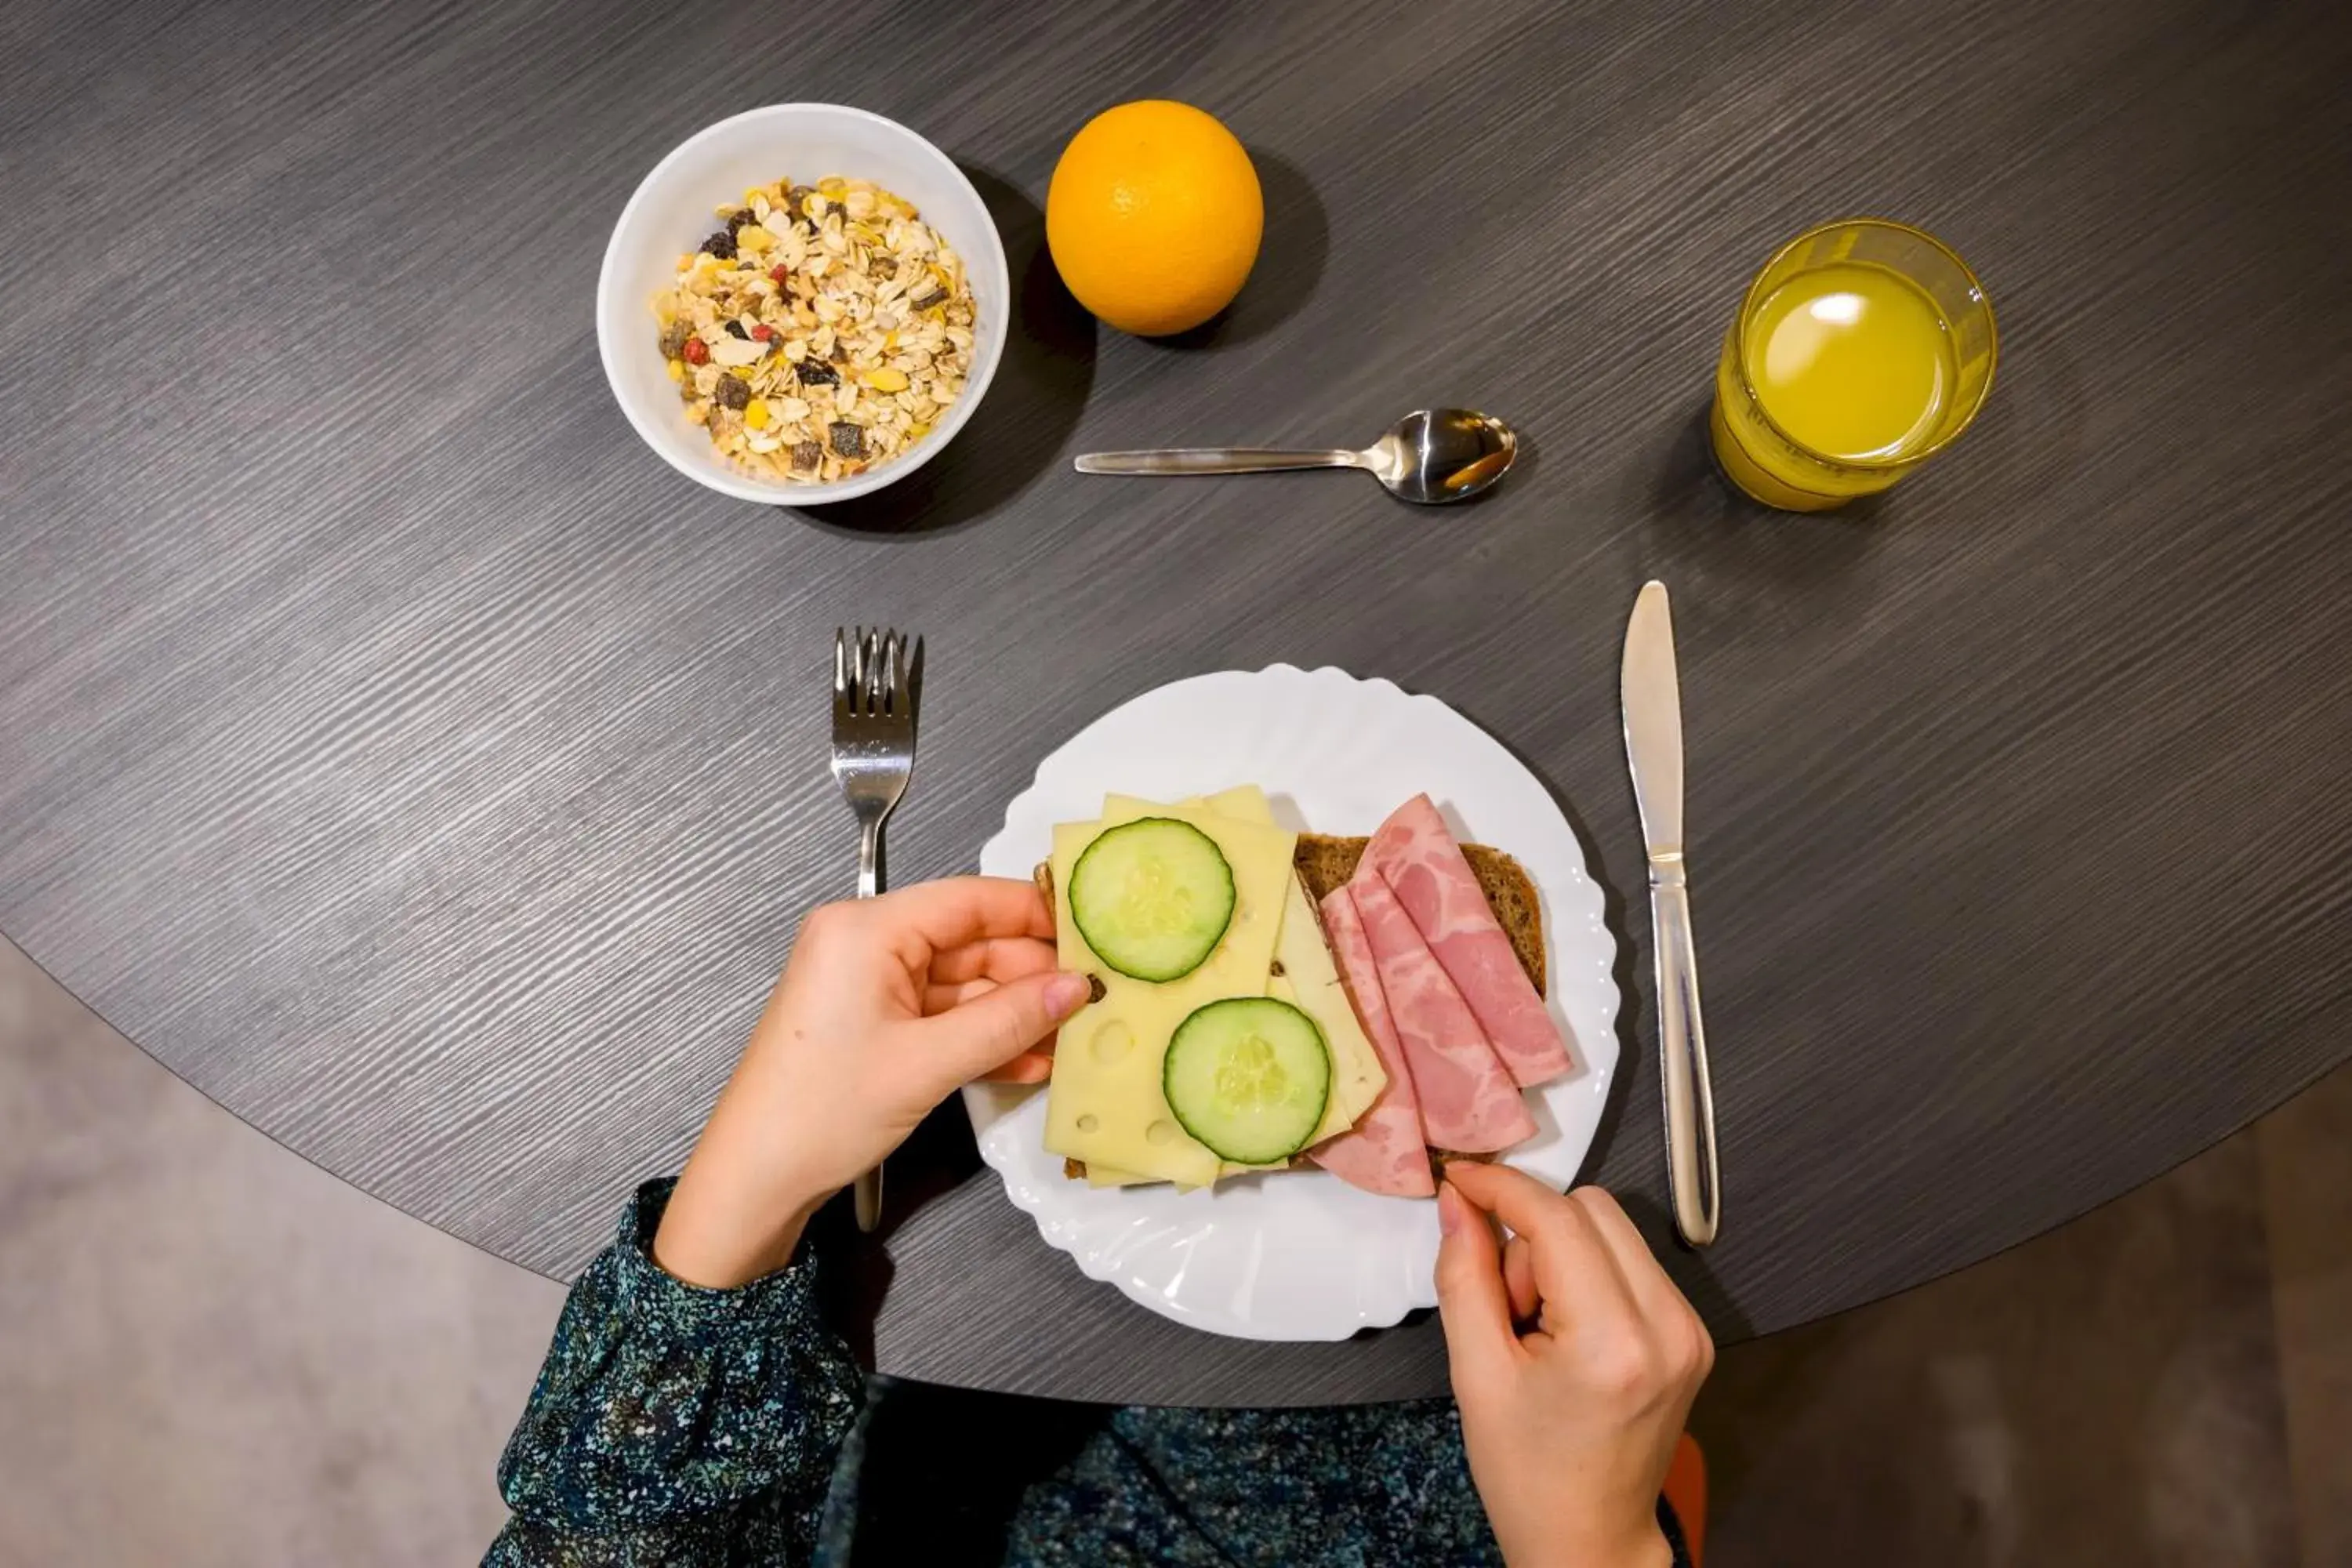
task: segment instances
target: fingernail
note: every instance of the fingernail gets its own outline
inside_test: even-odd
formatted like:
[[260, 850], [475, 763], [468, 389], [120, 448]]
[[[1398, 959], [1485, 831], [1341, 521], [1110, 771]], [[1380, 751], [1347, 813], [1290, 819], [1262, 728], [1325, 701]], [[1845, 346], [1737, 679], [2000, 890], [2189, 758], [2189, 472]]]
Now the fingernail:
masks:
[[1438, 1219], [1442, 1235], [1450, 1236], [1456, 1232], [1461, 1222], [1460, 1206], [1461, 1201], [1450, 1184], [1441, 1183], [1437, 1194]]
[[1065, 972], [1055, 975], [1045, 987], [1045, 997], [1048, 1011], [1056, 1020], [1067, 1017], [1088, 999], [1091, 988], [1089, 979], [1084, 974]]

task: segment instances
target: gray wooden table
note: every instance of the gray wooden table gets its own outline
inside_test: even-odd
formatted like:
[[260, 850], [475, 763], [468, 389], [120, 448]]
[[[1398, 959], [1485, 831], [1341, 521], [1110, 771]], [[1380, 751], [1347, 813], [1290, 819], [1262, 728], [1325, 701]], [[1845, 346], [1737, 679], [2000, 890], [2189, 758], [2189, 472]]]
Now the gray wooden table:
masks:
[[[1416, 5], [646, 6], [617, 1], [343, 8], [39, 2], [11, 10], [0, 52], [0, 928], [175, 1071], [265, 1131], [413, 1215], [561, 1276], [600, 1246], [630, 1183], [677, 1165], [787, 949], [797, 911], [849, 886], [853, 835], [823, 767], [830, 628], [885, 619], [931, 639], [922, 768], [892, 836], [898, 880], [964, 868], [1039, 757], [1091, 716], [1159, 681], [1218, 667], [1331, 663], [1443, 696], [1507, 740], [1569, 803], [1626, 942], [1623, 1084], [1590, 1167], [1664, 1234], [1640, 861], [1613, 703], [1622, 622], [1643, 577], [1673, 584], [1691, 731], [1690, 820], [1729, 1202], [1723, 1244], [1674, 1266], [1724, 1337], [1769, 1331], [1902, 1289], [2061, 1222], [2208, 1145], [2350, 1054], [2352, 592], [2352, 24], [2324, 0]], [[883, 500], [814, 517], [734, 504], [688, 485], [640, 447], [603, 386], [589, 318], [600, 247], [636, 179], [694, 128], [751, 104], [808, 98], [856, 102], [918, 126], [966, 164], [1000, 216], [1020, 289], [1018, 331], [991, 396], [958, 444]], [[1990, 411], [1960, 447], [1889, 499], [1826, 519], [1767, 516], [1729, 500], [1707, 468], [1700, 420], [1719, 336], [1752, 266], [1798, 227], [1856, 210], [1924, 223], [1978, 267], [2000, 307], [2004, 360]], [[919, 1205], [871, 1261], [877, 1363], [912, 1377], [1090, 1398], [1268, 1404], [1419, 1395], [1444, 1385], [1433, 1323], [1333, 1346], [1267, 1347], [1191, 1334], [1080, 1279], [940, 1123], [893, 1173]], [[1097, 108], [1149, 94], [1202, 103], [1253, 145], [1270, 202], [1265, 254], [1232, 318], [1175, 347], [1097, 331], [1056, 291], [1036, 209], [1060, 142]], [[1455, 514], [1408, 512], [1349, 475], [1178, 483], [1080, 479], [1071, 452], [1181, 440], [1328, 445], [1443, 401], [1491, 408], [1531, 433], [1534, 457], [1493, 500]]]

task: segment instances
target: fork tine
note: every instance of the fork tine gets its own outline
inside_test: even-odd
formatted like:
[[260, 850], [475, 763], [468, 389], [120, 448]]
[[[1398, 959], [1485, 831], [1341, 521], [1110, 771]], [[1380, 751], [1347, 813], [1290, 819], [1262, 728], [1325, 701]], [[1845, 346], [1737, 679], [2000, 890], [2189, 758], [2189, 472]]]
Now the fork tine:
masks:
[[866, 632], [861, 658], [862, 678], [860, 703], [860, 715], [870, 718], [878, 715], [882, 708], [882, 654], [880, 630], [877, 628]]
[[837, 706], [846, 692], [847, 658], [845, 646], [846, 633], [845, 628], [836, 627], [834, 653], [834, 695]]
[[903, 673], [904, 638], [893, 629], [886, 639], [885, 648], [886, 659], [884, 688], [885, 710], [895, 718], [905, 712]]

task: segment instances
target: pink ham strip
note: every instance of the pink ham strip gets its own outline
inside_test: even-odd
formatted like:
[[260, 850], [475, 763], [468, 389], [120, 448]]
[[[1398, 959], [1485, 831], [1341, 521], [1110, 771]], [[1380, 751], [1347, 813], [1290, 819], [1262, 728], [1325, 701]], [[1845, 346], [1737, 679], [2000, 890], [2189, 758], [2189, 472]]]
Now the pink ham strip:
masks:
[[1321, 903], [1325, 927], [1343, 980], [1386, 1076], [1387, 1085], [1350, 1130], [1309, 1151], [1311, 1159], [1349, 1184], [1376, 1194], [1411, 1197], [1433, 1196], [1434, 1185], [1412, 1077], [1386, 1001], [1371, 947], [1347, 887], [1335, 888]]
[[1532, 1134], [1536, 1128], [1516, 1086], [1463, 998], [1385, 881], [1360, 872], [1348, 888], [1372, 950], [1382, 992], [1404, 1055], [1419, 1104], [1424, 1141], [1433, 1147], [1462, 1152], [1487, 1152], [1507, 1148]]
[[1421, 794], [1396, 809], [1372, 837], [1358, 873], [1369, 867], [1391, 889], [1518, 1086], [1535, 1086], [1568, 1073], [1574, 1065], [1567, 1042], [1518, 961], [1511, 942], [1496, 920], [1475, 874], [1428, 795]]

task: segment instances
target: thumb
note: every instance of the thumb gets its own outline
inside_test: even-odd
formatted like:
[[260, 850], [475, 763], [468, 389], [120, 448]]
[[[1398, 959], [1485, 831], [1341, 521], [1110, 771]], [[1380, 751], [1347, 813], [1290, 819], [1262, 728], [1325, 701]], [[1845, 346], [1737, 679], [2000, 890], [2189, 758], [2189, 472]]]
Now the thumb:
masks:
[[1003, 983], [942, 1013], [909, 1026], [925, 1070], [937, 1074], [940, 1094], [982, 1075], [1035, 1046], [1089, 998], [1090, 985], [1084, 974], [1049, 972]]
[[1457, 1399], [1465, 1386], [1475, 1386], [1504, 1367], [1516, 1340], [1498, 1243], [1486, 1214], [1469, 1201], [1450, 1181], [1441, 1182], [1437, 1196], [1441, 1237], [1434, 1278]]

